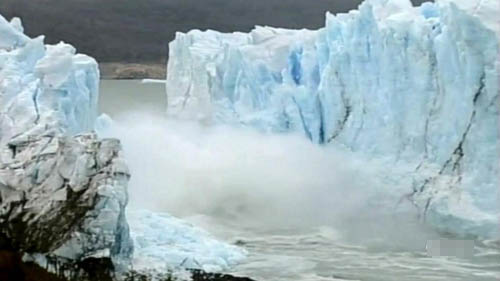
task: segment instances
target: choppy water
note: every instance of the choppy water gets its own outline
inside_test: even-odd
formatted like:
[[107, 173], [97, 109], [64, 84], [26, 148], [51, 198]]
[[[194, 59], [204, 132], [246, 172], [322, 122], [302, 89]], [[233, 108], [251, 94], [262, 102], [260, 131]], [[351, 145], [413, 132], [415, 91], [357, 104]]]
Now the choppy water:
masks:
[[247, 265], [243, 265], [239, 271], [260, 277], [264, 280], [330, 280], [334, 279], [347, 280], [454, 280], [499, 280], [500, 274], [499, 268], [500, 252], [496, 249], [479, 249], [476, 258], [466, 259], [428, 257], [425, 251], [398, 251], [381, 248], [375, 249], [345, 243], [331, 238], [319, 232], [312, 231], [308, 234], [298, 235], [264, 235], [250, 239], [247, 247], [254, 251]]
[[[165, 180], [164, 193], [150, 186], [158, 186], [158, 177], [151, 181], [140, 181], [141, 175], [135, 175], [131, 184], [131, 204], [146, 205], [151, 201], [150, 206], [154, 209], [163, 208], [208, 230], [219, 238], [246, 248], [250, 254], [248, 260], [234, 269], [234, 273], [255, 278], [257, 280], [295, 280], [300, 281], [315, 280], [418, 281], [422, 280], [469, 281], [500, 281], [500, 243], [492, 241], [475, 241], [474, 252], [463, 257], [432, 257], [427, 254], [426, 243], [429, 239], [446, 239], [438, 234], [424, 227], [410, 217], [369, 216], [355, 213], [344, 224], [329, 224], [327, 220], [314, 218], [314, 212], [325, 206], [309, 207], [307, 217], [297, 202], [302, 202], [296, 198], [286, 203], [277, 201], [288, 198], [290, 189], [282, 188], [274, 193], [258, 185], [271, 183], [286, 184], [291, 182], [280, 181], [280, 177], [300, 170], [294, 161], [301, 162], [302, 158], [285, 160], [276, 172], [267, 175], [269, 180], [249, 180], [244, 170], [261, 165], [263, 170], [273, 169], [273, 162], [267, 167], [265, 162], [281, 161], [282, 154], [262, 153], [263, 163], [249, 163], [259, 158], [248, 157], [244, 169], [238, 170], [237, 163], [225, 163], [238, 160], [244, 152], [258, 153], [262, 147], [241, 148], [237, 146], [229, 147], [227, 151], [218, 151], [225, 148], [219, 144], [220, 138], [202, 138], [199, 150], [181, 152], [167, 148], [186, 141], [190, 134], [177, 127], [165, 132], [165, 149], [155, 155], [153, 166], [144, 167], [143, 171], [166, 164], [162, 158], [172, 158], [174, 166], [163, 169]], [[167, 104], [162, 84], [141, 84], [137, 81], [101, 81], [101, 109], [119, 122], [127, 122], [148, 124], [158, 122], [140, 114], [127, 119], [132, 112], [149, 112], [153, 115], [161, 115]], [[195, 202], [189, 212], [174, 207], [176, 200], [187, 196]], [[131, 124], [131, 139], [123, 141], [141, 145], [141, 138], [136, 134], [145, 134]], [[233, 191], [238, 188], [264, 193], [259, 197]], [[183, 172], [190, 173], [190, 181], [185, 182], [186, 186], [176, 186], [185, 181], [176, 180]], [[266, 213], [270, 218], [275, 216], [288, 223], [279, 224], [271, 223], [266, 219]], [[234, 135], [229, 135], [227, 139], [243, 142], [248, 141], [248, 136], [239, 139]], [[191, 185], [196, 185], [203, 194], [196, 196], [192, 194]], [[314, 179], [315, 174], [308, 175], [305, 167], [303, 180]], [[186, 154], [193, 159], [200, 163], [183, 161]], [[217, 186], [228, 185], [227, 178], [236, 185], [229, 188]], [[148, 152], [128, 152], [134, 160], [134, 153], [140, 156]], [[264, 148], [275, 149], [271, 140]], [[220, 161], [206, 170], [202, 170], [214, 161]], [[340, 209], [333, 206], [326, 211], [336, 212]], [[341, 201], [328, 201], [327, 204], [342, 204]], [[161, 142], [151, 143], [153, 151]], [[303, 144], [284, 146], [305, 148]], [[252, 204], [252, 200], [261, 200], [263, 204]], [[228, 172], [234, 165], [237, 172], [233, 173]], [[277, 205], [288, 210], [267, 207]], [[313, 189], [322, 184], [315, 181]], [[231, 194], [222, 196], [227, 190], [231, 190]], [[262, 213], [254, 212], [258, 208], [262, 209]], [[321, 164], [324, 160], [313, 158]], [[219, 192], [218, 196], [211, 195], [215, 191]], [[359, 209], [347, 209], [349, 213]], [[217, 209], [209, 204], [213, 201]], [[318, 198], [318, 193], [310, 198]], [[202, 191], [205, 184], [208, 190]], [[242, 182], [237, 182], [240, 175]]]

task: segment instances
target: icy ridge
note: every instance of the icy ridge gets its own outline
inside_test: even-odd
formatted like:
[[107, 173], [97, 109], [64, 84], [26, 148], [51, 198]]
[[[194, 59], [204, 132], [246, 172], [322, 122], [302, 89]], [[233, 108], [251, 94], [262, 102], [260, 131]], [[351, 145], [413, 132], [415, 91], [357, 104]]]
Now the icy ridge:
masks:
[[224, 122], [251, 126], [270, 132], [302, 131], [312, 142], [345, 146], [355, 152], [374, 157], [390, 157], [400, 165], [407, 165], [412, 180], [407, 197], [418, 207], [420, 214], [437, 227], [454, 233], [499, 237], [500, 204], [498, 153], [498, 93], [498, 22], [490, 18], [478, 18], [486, 12], [498, 15], [500, 9], [494, 1], [477, 1], [474, 9], [452, 1], [441, 1], [414, 8], [408, 0], [368, 0], [357, 10], [335, 16], [327, 13], [325, 28], [315, 31], [258, 27], [249, 34], [223, 34], [212, 31], [179, 33], [170, 45], [167, 81], [170, 114], [190, 118], [194, 117], [209, 122]]
[[76, 54], [76, 50], [70, 45], [63, 43], [55, 45], [45, 45], [43, 36], [32, 39], [23, 34], [23, 29], [19, 19], [15, 18], [9, 23], [0, 15], [0, 32], [2, 36], [0, 40], [0, 143], [4, 144], [11, 139], [21, 139], [31, 135], [38, 135], [43, 132], [51, 130], [70, 135], [93, 130], [97, 112], [99, 73], [97, 63], [93, 58], [80, 54]]

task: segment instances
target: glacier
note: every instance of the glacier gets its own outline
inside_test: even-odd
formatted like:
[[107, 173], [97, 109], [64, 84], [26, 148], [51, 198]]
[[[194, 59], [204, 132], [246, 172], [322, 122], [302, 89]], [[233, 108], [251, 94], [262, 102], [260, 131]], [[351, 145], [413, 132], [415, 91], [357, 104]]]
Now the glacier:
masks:
[[32, 39], [23, 34], [22, 26], [19, 19], [14, 19], [10, 23], [0, 16], [0, 31], [2, 35], [0, 42], [0, 102], [1, 106], [0, 117], [0, 144], [12, 139], [19, 139], [51, 130], [72, 135], [92, 130], [96, 119], [97, 108], [99, 73], [96, 61], [88, 56], [76, 53], [75, 48], [70, 45], [63, 43], [55, 45], [45, 45], [43, 36]]
[[152, 272], [163, 278], [175, 267], [213, 271], [227, 270], [245, 257], [246, 253], [239, 248], [217, 241], [205, 232], [166, 214], [157, 214], [142, 210], [130, 210], [131, 223], [127, 221], [126, 207], [129, 201], [127, 187], [130, 176], [124, 153], [119, 140], [111, 138], [101, 138], [114, 123], [106, 114], [98, 116], [99, 78], [98, 64], [92, 57], [77, 53], [74, 47], [65, 43], [45, 45], [43, 35], [32, 39], [25, 35], [20, 19], [14, 18], [9, 22], [0, 15], [0, 249], [6, 248], [24, 253], [24, 261], [34, 261], [44, 268], [72, 280], [94, 280], [101, 274], [124, 278], [131, 272], [147, 277]]
[[119, 140], [101, 139], [93, 132], [97, 117], [99, 74], [97, 62], [91, 57], [76, 53], [76, 49], [68, 44], [45, 45], [43, 36], [30, 38], [24, 34], [21, 20], [15, 17], [9, 22], [0, 15], [0, 245], [24, 254], [24, 259], [36, 261], [45, 268], [60, 275], [85, 280], [95, 273], [85, 271], [84, 265], [94, 259], [103, 261], [103, 271], [107, 270], [106, 261], [111, 261], [116, 270], [128, 268], [133, 248], [125, 215], [125, 207], [128, 201], [127, 186], [129, 175]]
[[[353, 154], [386, 161], [388, 178], [403, 178], [398, 184], [407, 186], [408, 193], [400, 195], [415, 205], [418, 213], [426, 222], [445, 232], [491, 238], [500, 238], [499, 141], [499, 47], [500, 25], [496, 16], [500, 13], [500, 3], [490, 0], [458, 1], [444, 0], [415, 7], [407, 0], [367, 0], [356, 10], [337, 15], [327, 14], [325, 27], [319, 30], [292, 30], [258, 26], [249, 33], [221, 33], [212, 30], [177, 33], [174, 41], [170, 42], [166, 82], [169, 116], [194, 119], [207, 123], [225, 123], [237, 126], [250, 126], [266, 132], [301, 132], [313, 142], [323, 145], [334, 145], [349, 149]], [[402, 174], [396, 175], [391, 166], [404, 170]]]

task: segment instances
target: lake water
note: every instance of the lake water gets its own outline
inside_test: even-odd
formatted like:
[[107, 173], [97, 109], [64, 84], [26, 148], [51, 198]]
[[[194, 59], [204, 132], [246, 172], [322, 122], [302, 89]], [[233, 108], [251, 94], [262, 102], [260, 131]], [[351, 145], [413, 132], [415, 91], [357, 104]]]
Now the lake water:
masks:
[[[500, 243], [492, 241], [474, 241], [474, 247], [450, 256], [430, 256], [426, 250], [427, 240], [449, 241], [452, 237], [443, 237], [422, 225], [409, 214], [390, 216], [357, 206], [345, 205], [343, 192], [324, 193], [323, 187], [331, 181], [338, 185], [356, 188], [356, 184], [346, 183], [351, 177], [355, 182], [357, 174], [347, 169], [334, 168], [331, 173], [343, 174], [331, 178], [324, 166], [333, 166], [340, 161], [333, 161], [311, 145], [296, 139], [259, 137], [247, 132], [212, 131], [165, 119], [166, 98], [162, 84], [142, 84], [137, 81], [102, 81], [100, 108], [130, 132], [121, 135], [133, 175], [130, 186], [131, 205], [170, 212], [206, 229], [219, 239], [240, 245], [248, 250], [249, 256], [245, 262], [233, 269], [233, 273], [261, 280], [293, 280], [298, 281], [315, 280], [418, 281], [422, 280], [469, 281], [500, 281]], [[359, 193], [347, 192], [345, 201], [356, 201]], [[336, 200], [324, 200], [325, 195], [341, 198]], [[457, 248], [460, 243], [467, 249], [467, 241], [454, 243]], [[342, 223], [333, 223], [333, 218], [343, 218]]]

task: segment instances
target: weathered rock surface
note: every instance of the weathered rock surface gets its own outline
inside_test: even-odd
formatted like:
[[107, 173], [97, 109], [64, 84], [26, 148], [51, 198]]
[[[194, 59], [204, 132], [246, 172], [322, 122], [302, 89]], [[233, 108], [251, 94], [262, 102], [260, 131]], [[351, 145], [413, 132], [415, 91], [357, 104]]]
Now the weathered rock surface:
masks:
[[161, 273], [156, 274], [152, 273], [145, 274], [132, 271], [128, 273], [124, 280], [127, 281], [147, 281], [151, 280], [160, 281], [164, 281], [185, 280], [185, 278], [189, 278], [193, 281], [252, 281], [254, 280], [246, 277], [239, 277], [227, 274], [215, 273], [208, 273], [201, 270], [188, 270], [184, 272], [186, 276], [180, 277], [175, 275], [177, 274]]
[[121, 157], [121, 146], [118, 140], [99, 140], [92, 131], [96, 122], [99, 75], [97, 64], [93, 58], [77, 53], [75, 48], [67, 44], [45, 45], [43, 36], [31, 38], [23, 34], [23, 28], [20, 20], [16, 18], [9, 22], [0, 16], [0, 250], [7, 250], [23, 254], [25, 261], [32, 261], [50, 271], [75, 280], [95, 280], [95, 274], [99, 273], [108, 278], [117, 270], [125, 269], [130, 261], [132, 246], [124, 211], [128, 200], [126, 188], [129, 176], [128, 168]]
[[121, 146], [118, 140], [110, 139], [98, 140], [95, 134], [85, 134], [74, 137], [44, 135], [8, 143], [0, 157], [0, 245], [26, 254], [25, 258], [34, 260], [41, 265], [45, 265], [52, 271], [62, 275], [84, 278], [90, 273], [83, 270], [76, 272], [73, 269], [91, 259], [102, 259], [113, 261], [108, 267], [125, 266], [133, 250], [125, 217], [125, 207], [128, 201], [126, 188], [129, 176], [128, 168], [121, 157]]

